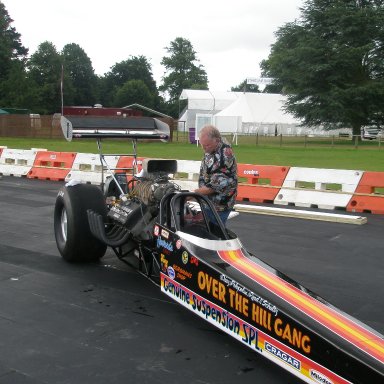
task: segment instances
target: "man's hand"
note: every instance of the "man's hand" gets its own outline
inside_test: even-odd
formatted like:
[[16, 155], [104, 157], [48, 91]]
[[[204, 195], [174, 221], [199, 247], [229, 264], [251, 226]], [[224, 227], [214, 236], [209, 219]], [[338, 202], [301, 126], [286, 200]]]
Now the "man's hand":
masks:
[[202, 195], [210, 195], [215, 193], [216, 192], [212, 189], [204, 186], [194, 190], [195, 193], [198, 193]]

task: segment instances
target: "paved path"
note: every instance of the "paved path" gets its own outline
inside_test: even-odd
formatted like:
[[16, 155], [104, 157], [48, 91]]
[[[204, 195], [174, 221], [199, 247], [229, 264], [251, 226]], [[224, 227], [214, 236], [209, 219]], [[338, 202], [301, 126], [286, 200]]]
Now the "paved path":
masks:
[[[0, 181], [0, 384], [64, 384], [182, 383], [187, 384], [280, 383], [293, 384], [299, 381], [284, 371], [165, 297], [157, 287], [108, 253], [100, 265], [71, 265], [62, 261], [57, 250], [53, 233], [53, 208], [56, 194], [62, 183], [11, 177], [3, 177]], [[382, 302], [384, 266], [384, 216], [368, 215], [368, 223], [364, 225], [341, 224], [247, 214], [242, 214], [229, 222], [229, 226], [237, 233], [248, 250], [329, 301], [384, 334], [384, 310]]]

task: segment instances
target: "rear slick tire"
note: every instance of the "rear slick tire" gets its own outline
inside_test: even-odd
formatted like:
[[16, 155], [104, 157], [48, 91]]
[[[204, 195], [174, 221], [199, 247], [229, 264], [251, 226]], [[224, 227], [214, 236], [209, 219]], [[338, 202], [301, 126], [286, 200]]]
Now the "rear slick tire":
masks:
[[99, 214], [105, 219], [107, 214], [107, 210], [104, 197], [99, 187], [88, 184], [78, 184], [78, 185], [61, 188], [57, 196], [54, 211], [54, 230], [57, 247], [63, 259], [69, 262], [92, 262], [97, 261], [104, 256], [107, 246], [91, 234], [86, 210], [90, 209]]

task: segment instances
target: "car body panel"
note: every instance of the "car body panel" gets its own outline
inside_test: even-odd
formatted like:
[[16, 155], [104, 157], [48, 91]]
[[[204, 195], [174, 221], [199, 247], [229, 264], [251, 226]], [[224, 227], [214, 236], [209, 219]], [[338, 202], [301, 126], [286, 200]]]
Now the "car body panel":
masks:
[[167, 228], [157, 224], [154, 230], [160, 255], [160, 279], [162, 292], [202, 318], [260, 354], [274, 362], [306, 382], [333, 383], [378, 383], [384, 376], [383, 354], [384, 346], [382, 336], [372, 329], [338, 309], [246, 251], [238, 239], [224, 240], [207, 240], [178, 231], [174, 233]]

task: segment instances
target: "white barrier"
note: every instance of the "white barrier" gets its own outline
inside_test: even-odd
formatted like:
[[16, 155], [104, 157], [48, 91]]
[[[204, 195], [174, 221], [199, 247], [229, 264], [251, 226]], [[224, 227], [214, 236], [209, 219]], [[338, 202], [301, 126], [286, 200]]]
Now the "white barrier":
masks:
[[[347, 170], [325, 169], [291, 167], [274, 201], [278, 205], [293, 205], [299, 207], [307, 207], [325, 209], [346, 209], [364, 173], [360, 170]], [[8, 149], [7, 147], [0, 147], [0, 175], [13, 176], [27, 176], [33, 166], [37, 153], [46, 149], [31, 148], [31, 150]], [[91, 154], [77, 153], [71, 169], [64, 181], [78, 181], [84, 183], [101, 184], [102, 180], [102, 167], [99, 154]], [[177, 173], [174, 180], [183, 190], [195, 190], [198, 186], [198, 179], [201, 161], [177, 160]], [[121, 156], [106, 156], [105, 160], [111, 170], [115, 168]], [[104, 178], [108, 172], [104, 170]]]
[[238, 212], [252, 213], [259, 214], [270, 215], [282, 217], [288, 217], [302, 219], [335, 222], [349, 224], [354, 224], [360, 225], [368, 223], [366, 217], [341, 214], [329, 213], [314, 211], [303, 210], [283, 208], [260, 206], [239, 204], [235, 204], [234, 209]]
[[[65, 179], [66, 182], [73, 181], [80, 181], [84, 183], [99, 184], [102, 180], [102, 168], [99, 155], [97, 154], [88, 154], [78, 153], [75, 158], [71, 170], [68, 174]], [[197, 180], [198, 180], [201, 162], [199, 161], [177, 160], [177, 173], [175, 176], [174, 180], [182, 189], [189, 190], [193, 190], [197, 188], [198, 184]], [[119, 156], [114, 156], [112, 157], [106, 156], [105, 159], [110, 169], [115, 168], [119, 160]], [[186, 174], [187, 176], [182, 175], [180, 174]]]
[[198, 188], [198, 182], [196, 181], [185, 180], [179, 179], [174, 179], [173, 181], [178, 185], [180, 186], [182, 190], [193, 191]]
[[[102, 167], [99, 154], [94, 154], [78, 153], [76, 156], [71, 169], [65, 179], [66, 182], [73, 181], [80, 181], [84, 183], [99, 184], [103, 181], [102, 178]], [[106, 162], [110, 168], [115, 168], [117, 163], [119, 159], [119, 156], [106, 156], [105, 159]], [[106, 175], [104, 172], [104, 178]]]
[[183, 173], [188, 174], [188, 180], [198, 180], [200, 169], [201, 162], [199, 161], [179, 160], [177, 160], [177, 173]]
[[[194, 190], [198, 188], [198, 180], [200, 169], [201, 161], [177, 160], [177, 173], [174, 180], [176, 184], [180, 185], [183, 190]], [[188, 176], [185, 178], [181, 174], [185, 174]]]
[[46, 151], [46, 149], [33, 148], [29, 150], [13, 149], [8, 148], [4, 148], [1, 153], [0, 160], [0, 174], [7, 176], [15, 176], [19, 177], [26, 176], [33, 166], [34, 162], [37, 152], [42, 151]]
[[345, 170], [327, 169], [303, 168], [291, 167], [281, 188], [274, 201], [275, 204], [284, 205], [292, 205], [300, 207], [317, 207], [321, 209], [329, 209], [346, 208], [364, 172], [359, 170]]

